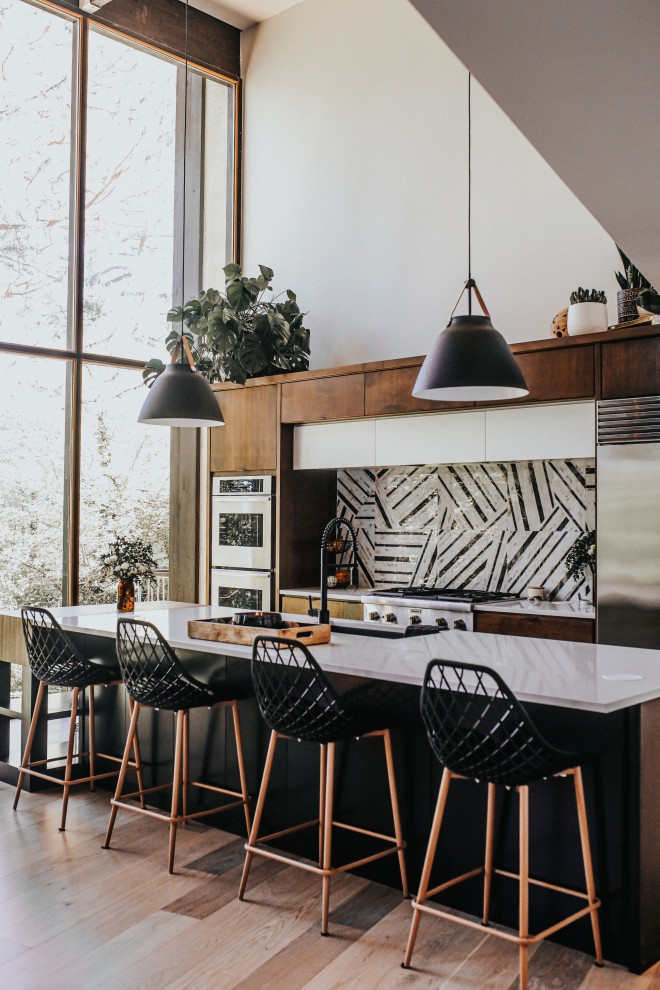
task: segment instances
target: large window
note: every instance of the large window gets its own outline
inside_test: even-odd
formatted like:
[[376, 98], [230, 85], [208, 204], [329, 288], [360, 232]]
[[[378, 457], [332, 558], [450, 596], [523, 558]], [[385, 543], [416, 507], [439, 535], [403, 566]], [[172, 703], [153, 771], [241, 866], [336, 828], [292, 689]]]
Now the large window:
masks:
[[[96, 24], [94, 20], [39, 0], [0, 0], [0, 375], [0, 427], [3, 467], [0, 483], [0, 607], [112, 601], [117, 589], [101, 575], [100, 558], [114, 534], [138, 535], [152, 541], [160, 569], [168, 567], [169, 471], [169, 431], [135, 422], [146, 394], [140, 370], [151, 356], [165, 357], [166, 313], [182, 296], [183, 208], [185, 175], [185, 296], [223, 282], [222, 267], [234, 257], [236, 82], [190, 65], [187, 73], [178, 59]], [[182, 126], [187, 92], [187, 127]]]

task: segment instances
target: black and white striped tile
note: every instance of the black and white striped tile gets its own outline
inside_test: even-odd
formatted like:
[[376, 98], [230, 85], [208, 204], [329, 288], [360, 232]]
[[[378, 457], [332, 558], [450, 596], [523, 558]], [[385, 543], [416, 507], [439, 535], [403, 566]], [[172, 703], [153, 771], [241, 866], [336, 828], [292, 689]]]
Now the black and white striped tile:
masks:
[[544, 585], [551, 599], [568, 600], [585, 591], [586, 580], [576, 582], [566, 577], [564, 558], [579, 535], [595, 526], [595, 466], [592, 460], [560, 460], [482, 464], [399, 467], [377, 471], [355, 470], [338, 472], [338, 512], [352, 519], [357, 529], [361, 574], [367, 587], [426, 583], [438, 586], [510, 591], [522, 595], [529, 584]]

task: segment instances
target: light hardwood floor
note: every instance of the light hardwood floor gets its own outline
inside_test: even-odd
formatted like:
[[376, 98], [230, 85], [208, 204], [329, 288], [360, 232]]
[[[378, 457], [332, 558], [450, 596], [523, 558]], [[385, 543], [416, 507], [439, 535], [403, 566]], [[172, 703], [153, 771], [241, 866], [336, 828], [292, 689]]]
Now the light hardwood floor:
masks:
[[[167, 828], [160, 823], [120, 812], [111, 850], [101, 850], [109, 811], [107, 792], [76, 792], [71, 797], [66, 833], [59, 833], [60, 792], [23, 793], [17, 813], [12, 812], [14, 788], [0, 784], [0, 987], [15, 990], [89, 990], [147, 990], [326, 990], [513, 990], [517, 985], [517, 950], [503, 941], [435, 919], [423, 919], [412, 971], [400, 969], [412, 909], [395, 891], [347, 874], [333, 880], [330, 921], [332, 938], [320, 938], [320, 881], [307, 873], [255, 857], [245, 903], [235, 900], [243, 861], [243, 841], [227, 833], [197, 825], [179, 831], [175, 876], [167, 875]], [[611, 964], [599, 971], [590, 958], [547, 942], [534, 950], [530, 965], [530, 990], [660, 990], [660, 968], [636, 978]]]

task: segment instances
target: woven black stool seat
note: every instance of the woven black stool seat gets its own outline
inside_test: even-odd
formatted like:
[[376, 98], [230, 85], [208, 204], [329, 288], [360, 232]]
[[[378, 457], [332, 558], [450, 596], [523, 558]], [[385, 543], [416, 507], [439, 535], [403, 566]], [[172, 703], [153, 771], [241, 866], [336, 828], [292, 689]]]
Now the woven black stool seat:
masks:
[[247, 665], [243, 677], [236, 676], [229, 680], [225, 677], [225, 662], [222, 658], [203, 657], [181, 661], [153, 623], [131, 619], [119, 619], [117, 626], [117, 652], [122, 676], [128, 692], [135, 701], [144, 706], [175, 711], [207, 706], [222, 702], [251, 696], [253, 692]]
[[[224, 657], [178, 656], [153, 623], [123, 617], [117, 623], [117, 654], [124, 683], [134, 706], [117, 787], [114, 795], [104, 848], [109, 848], [119, 807], [168, 822], [170, 829], [168, 871], [173, 873], [177, 825], [242, 805], [249, 835], [251, 821], [237, 701], [254, 694], [248, 663], [239, 664], [229, 677]], [[203, 707], [231, 708], [241, 790], [237, 791], [189, 778], [189, 710]], [[176, 730], [172, 783], [159, 784], [130, 793], [123, 791], [130, 750], [136, 737], [139, 716], [143, 708], [176, 712]], [[188, 802], [190, 787], [236, 799], [218, 806], [189, 813]], [[145, 795], [171, 787], [171, 806], [169, 815], [145, 808]], [[140, 806], [128, 802], [132, 799], [139, 799]], [[179, 796], [183, 807], [179, 812]]]
[[261, 714], [269, 728], [281, 735], [323, 744], [366, 734], [389, 726], [388, 717], [394, 707], [392, 697], [383, 695], [383, 685], [376, 681], [342, 693], [338, 692], [307, 648], [301, 642], [282, 638], [259, 636], [254, 641], [252, 665], [252, 678]]
[[34, 676], [43, 683], [69, 688], [83, 689], [92, 685], [106, 684], [122, 678], [116, 660], [103, 657], [84, 657], [48, 610], [40, 607], [26, 607], [21, 609], [22, 623], [28, 660]]
[[[96, 773], [96, 757], [117, 763], [122, 762], [113, 754], [95, 752], [94, 686], [116, 684], [122, 681], [117, 659], [83, 655], [50, 612], [45, 608], [33, 606], [21, 609], [22, 624], [27, 656], [32, 673], [40, 682], [19, 774], [14, 804], [16, 811], [26, 774], [63, 786], [63, 799], [60, 832], [65, 830], [70, 787], [87, 782], [94, 789], [96, 781], [119, 774], [118, 770], [101, 773]], [[48, 697], [47, 685], [70, 689], [73, 693], [64, 779], [47, 772], [48, 763], [60, 761], [62, 756], [29, 761], [42, 705]], [[88, 751], [73, 753], [77, 726], [79, 693], [87, 689], [89, 716], [88, 724], [89, 746]], [[73, 778], [74, 761], [89, 758], [89, 776]], [[136, 756], [130, 766], [137, 771], [141, 788], [141, 770], [137, 740], [135, 744]], [[79, 735], [83, 735], [82, 723]]]
[[[413, 901], [414, 912], [403, 967], [409, 968], [423, 912], [518, 944], [521, 990], [527, 990], [529, 947], [583, 917], [591, 917], [597, 965], [602, 965], [597, 899], [591, 854], [581, 765], [587, 756], [559, 749], [546, 741], [500, 675], [489, 667], [444, 660], [432, 660], [426, 669], [421, 700], [421, 714], [432, 749], [444, 769], [417, 897]], [[587, 892], [552, 884], [529, 876], [529, 786], [555, 774], [573, 781]], [[451, 782], [462, 778], [487, 782], [486, 837], [484, 865], [431, 887], [430, 880]], [[519, 807], [519, 873], [498, 869], [494, 864], [496, 785], [502, 784], [517, 791]], [[529, 885], [538, 885], [579, 899], [587, 905], [533, 936], [529, 930]], [[489, 925], [491, 886], [495, 874], [519, 881], [519, 931], [516, 936]], [[428, 901], [454, 885], [483, 874], [483, 913], [481, 922], [459, 915]]]
[[[340, 693], [328, 678], [305, 645], [296, 640], [260, 635], [253, 644], [252, 677], [259, 708], [271, 734], [253, 825], [246, 846], [246, 858], [238, 898], [243, 899], [253, 856], [258, 855], [318, 874], [322, 881], [321, 935], [328, 935], [330, 881], [332, 876], [392, 854], [398, 855], [404, 897], [408, 893], [404, 853], [405, 845], [402, 835], [388, 717], [396, 710], [395, 691], [379, 682], [367, 683]], [[377, 737], [383, 739], [394, 828], [394, 836], [337, 821], [333, 812], [334, 788], [335, 743], [351, 737]], [[258, 835], [278, 740], [290, 738], [319, 745], [319, 817], [265, 836]], [[385, 844], [385, 848], [353, 862], [338, 866], [331, 866], [333, 829], [338, 828], [368, 836]], [[269, 849], [267, 844], [280, 837], [307, 828], [318, 828], [319, 847], [318, 866]]]
[[507, 786], [522, 786], [585, 762], [587, 755], [560, 750], [546, 741], [537, 730], [529, 716], [498, 673], [492, 669], [458, 662], [434, 660], [427, 667], [421, 699], [421, 713], [431, 747], [441, 764], [457, 775]]

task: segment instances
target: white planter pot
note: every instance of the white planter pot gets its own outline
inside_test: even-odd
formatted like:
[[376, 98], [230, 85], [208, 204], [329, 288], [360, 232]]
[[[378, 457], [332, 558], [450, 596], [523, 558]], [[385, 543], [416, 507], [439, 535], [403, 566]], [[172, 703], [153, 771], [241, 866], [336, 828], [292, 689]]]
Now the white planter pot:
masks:
[[608, 329], [607, 310], [605, 303], [595, 302], [583, 302], [568, 306], [567, 329], [569, 335], [578, 335], [604, 331]]

